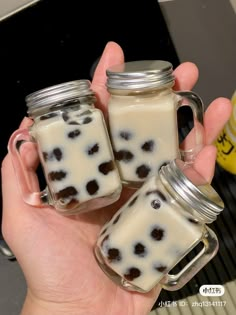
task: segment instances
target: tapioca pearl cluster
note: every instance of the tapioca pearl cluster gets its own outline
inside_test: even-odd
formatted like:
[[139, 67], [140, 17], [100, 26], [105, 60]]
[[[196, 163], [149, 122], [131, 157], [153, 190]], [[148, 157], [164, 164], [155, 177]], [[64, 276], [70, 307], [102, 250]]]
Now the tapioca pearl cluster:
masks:
[[68, 132], [67, 136], [69, 137], [67, 138], [73, 139], [78, 138], [76, 137], [80, 136], [81, 132], [81, 130], [76, 128], [77, 129], [73, 129], [73, 130]]
[[98, 143], [94, 143], [90, 145], [89, 144], [86, 150], [88, 155], [91, 156], [99, 152], [100, 148]]
[[[125, 261], [122, 248], [117, 247], [113, 247], [110, 242], [110, 234], [106, 235], [101, 243], [103, 253], [105, 254], [106, 258], [110, 264], [115, 264], [113, 265], [121, 264], [123, 265], [121, 269], [123, 270], [122, 276], [129, 281], [132, 281], [146, 273], [140, 266], [140, 263], [135, 264], [133, 265], [127, 266]], [[135, 241], [130, 245], [132, 246], [126, 245], [130, 247], [129, 251], [129, 255], [137, 258], [138, 259], [144, 259], [151, 255], [152, 251], [150, 247], [150, 241], [145, 241], [146, 239], [144, 236], [144, 240], [139, 240]], [[148, 239], [156, 243], [164, 241], [166, 236], [165, 230], [162, 226], [156, 225], [150, 228], [148, 235]], [[160, 259], [151, 261], [149, 268], [163, 274], [167, 271], [168, 267]]]
[[[167, 232], [166, 227], [159, 224], [153, 224], [148, 228], [144, 234], [142, 239], [138, 239], [139, 232], [137, 235], [137, 240], [133, 241], [130, 246], [129, 255], [137, 258], [138, 259], [143, 259], [147, 258], [151, 255], [152, 251], [150, 247], [150, 241], [155, 246], [161, 242], [165, 242], [168, 233]], [[126, 264], [125, 261], [122, 248], [112, 246], [112, 240], [110, 243], [110, 239], [112, 239], [112, 226], [118, 222], [123, 214], [118, 212], [116, 215], [114, 215], [109, 225], [107, 223], [99, 236], [104, 238], [101, 241], [101, 247], [104, 254], [109, 263], [114, 264]], [[154, 210], [160, 209], [162, 204], [167, 201], [166, 196], [158, 189], [152, 189], [143, 193], [146, 200]], [[140, 264], [136, 264], [138, 265], [126, 266], [123, 274], [124, 278], [130, 281], [134, 280], [142, 275], [144, 271], [140, 268]], [[163, 274], [167, 271], [167, 265], [160, 261], [152, 261], [149, 268]], [[141, 197], [135, 194], [127, 204], [127, 208], [135, 207], [135, 205]], [[128, 245], [129, 241], [127, 241], [126, 249]]]
[[[84, 114], [82, 119], [77, 125], [77, 121], [75, 121], [75, 115], [70, 112], [69, 113], [65, 112], [64, 115], [64, 120], [66, 120], [70, 126], [69, 131], [66, 127], [66, 139], [72, 143], [79, 140], [83, 136], [83, 128], [82, 124], [87, 125], [93, 122], [93, 116], [92, 118], [89, 111], [89, 118]], [[48, 177], [50, 181], [62, 181], [66, 177], [68, 172], [64, 171], [62, 166], [63, 164], [63, 148], [56, 148], [49, 152], [43, 152], [44, 162], [51, 161], [61, 162], [61, 164], [57, 163], [60, 168], [61, 169], [50, 171]], [[73, 198], [78, 197], [79, 192], [78, 187], [74, 187], [72, 184], [56, 192], [57, 198], [65, 199], [67, 198], [69, 203]], [[99, 163], [97, 167], [98, 175], [107, 176], [111, 172], [115, 170], [115, 164], [113, 160], [109, 160]], [[89, 196], [94, 196], [98, 193], [99, 189], [99, 179], [95, 177], [90, 179], [85, 184], [85, 188]], [[99, 155], [101, 153], [100, 147], [103, 147], [97, 142], [93, 142], [90, 144], [88, 143], [84, 150], [84, 154], [89, 158]], [[52, 166], [55, 167], [55, 164]]]
[[100, 188], [99, 181], [99, 174], [102, 176], [107, 176], [112, 172], [115, 170], [115, 162], [111, 160], [100, 163], [97, 167], [98, 173], [98, 178], [96, 178], [96, 177], [88, 181], [85, 185], [87, 193], [91, 196], [93, 196], [97, 194]]
[[59, 147], [55, 147], [55, 148], [51, 150], [53, 151], [46, 152], [44, 151], [42, 152], [43, 156], [45, 162], [50, 161], [56, 160], [57, 161], [61, 161], [63, 158], [63, 149]]
[[[135, 147], [135, 152], [130, 150], [131, 145], [132, 141], [135, 141], [135, 133], [129, 130], [121, 130], [117, 132], [118, 136], [119, 142], [124, 144], [124, 148], [119, 150], [114, 150], [115, 159], [119, 162], [122, 162], [127, 164], [135, 162], [136, 157], [140, 154], [144, 154], [143, 153], [147, 154], [147, 161], [148, 159], [148, 155], [153, 153], [158, 149], [156, 141], [153, 139], [147, 139], [143, 142], [138, 145], [136, 149]], [[137, 177], [141, 180], [145, 180], [153, 171], [152, 167], [147, 163], [144, 162], [139, 165], [136, 166], [134, 172]], [[162, 166], [167, 164], [169, 162], [167, 161], [163, 161], [156, 171], [158, 171]]]

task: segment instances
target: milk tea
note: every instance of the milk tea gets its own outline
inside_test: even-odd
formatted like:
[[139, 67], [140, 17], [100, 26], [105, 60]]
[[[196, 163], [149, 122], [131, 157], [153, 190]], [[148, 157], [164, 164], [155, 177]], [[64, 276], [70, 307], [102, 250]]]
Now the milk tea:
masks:
[[179, 156], [178, 130], [176, 104], [179, 98], [177, 94], [163, 92], [155, 95], [133, 96], [122, 96], [112, 95], [110, 102], [109, 111], [109, 124], [111, 139], [116, 160], [119, 170], [123, 182], [136, 186], [140, 185], [148, 178], [157, 174], [161, 166], [167, 163], [171, 160]]
[[100, 111], [95, 109], [90, 110], [85, 107], [85, 110], [62, 110], [43, 115], [35, 119], [35, 123], [31, 131], [31, 135], [37, 139], [38, 146], [45, 175], [52, 198], [55, 199], [55, 206], [59, 209], [80, 209], [80, 211], [86, 210], [87, 206], [90, 210], [104, 206], [116, 200], [119, 196], [121, 188], [119, 174], [116, 167], [111, 146], [107, 132], [104, 132], [104, 122], [103, 117]]
[[95, 251], [97, 259], [103, 269], [111, 269], [114, 276], [124, 286], [142, 292], [148, 292], [159, 282], [163, 279], [168, 272], [198, 243], [201, 237], [203, 229], [203, 225], [196, 220], [191, 214], [185, 213], [179, 205], [164, 191], [162, 186], [157, 182], [155, 176], [149, 179], [113, 217], [102, 229], [97, 244]]

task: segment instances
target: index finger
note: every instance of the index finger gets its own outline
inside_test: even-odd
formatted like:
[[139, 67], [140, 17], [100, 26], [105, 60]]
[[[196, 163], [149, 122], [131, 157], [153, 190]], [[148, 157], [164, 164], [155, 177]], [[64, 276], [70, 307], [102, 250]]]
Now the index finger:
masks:
[[95, 93], [97, 98], [97, 104], [96, 102], [97, 107], [101, 109], [104, 113], [106, 113], [109, 94], [106, 87], [106, 79], [107, 81], [106, 73], [106, 69], [116, 64], [120, 64], [124, 62], [124, 56], [122, 48], [116, 43], [114, 42], [108, 42], [105, 48], [98, 64], [94, 73], [94, 76], [92, 82], [91, 87]]
[[197, 81], [199, 76], [199, 72], [197, 67], [194, 63], [190, 62], [183, 62], [174, 70], [175, 82], [174, 89], [177, 90], [190, 90], [193, 88]]

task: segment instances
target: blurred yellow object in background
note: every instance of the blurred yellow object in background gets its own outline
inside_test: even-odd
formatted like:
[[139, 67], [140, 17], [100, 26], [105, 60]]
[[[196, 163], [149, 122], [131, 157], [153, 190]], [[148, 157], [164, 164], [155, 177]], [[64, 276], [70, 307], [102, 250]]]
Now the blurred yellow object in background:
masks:
[[217, 148], [217, 163], [223, 168], [227, 171], [231, 173], [236, 175], [236, 89], [231, 99], [233, 107], [233, 111], [231, 116], [229, 120], [221, 132], [215, 143]]

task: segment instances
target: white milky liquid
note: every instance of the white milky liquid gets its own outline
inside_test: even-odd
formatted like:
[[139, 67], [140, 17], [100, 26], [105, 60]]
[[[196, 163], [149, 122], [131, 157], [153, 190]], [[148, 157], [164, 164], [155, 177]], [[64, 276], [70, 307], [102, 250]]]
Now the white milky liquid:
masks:
[[170, 92], [168, 95], [143, 97], [142, 98], [130, 96], [113, 96], [108, 107], [109, 111], [109, 125], [113, 147], [118, 166], [122, 180], [126, 182], [142, 182], [153, 175], [157, 174], [158, 170], [162, 165], [179, 156], [179, 150], [176, 105], [178, 96]]
[[147, 293], [150, 290], [182, 259], [184, 255], [198, 243], [202, 234], [202, 225], [194, 221], [193, 217], [184, 212], [175, 202], [167, 197], [161, 185], [153, 177], [146, 183], [133, 196], [130, 201], [126, 203], [102, 229], [98, 242], [98, 246], [106, 264], [122, 278]]
[[[66, 207], [72, 204], [72, 207], [79, 207], [84, 203], [92, 199], [111, 195], [117, 192], [116, 200], [120, 189], [120, 182], [119, 175], [114, 163], [112, 149], [104, 127], [102, 114], [98, 109], [91, 112], [87, 111], [83, 116], [80, 111], [71, 111], [66, 114], [66, 121], [61, 114], [51, 118], [37, 121], [36, 127], [32, 130], [32, 134], [37, 140], [47, 182], [52, 195], [58, 207]], [[101, 203], [95, 203], [96, 207], [112, 202], [112, 198], [110, 201], [106, 200]]]

